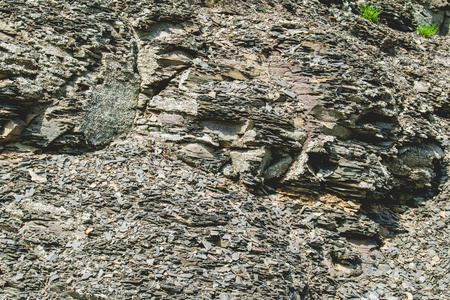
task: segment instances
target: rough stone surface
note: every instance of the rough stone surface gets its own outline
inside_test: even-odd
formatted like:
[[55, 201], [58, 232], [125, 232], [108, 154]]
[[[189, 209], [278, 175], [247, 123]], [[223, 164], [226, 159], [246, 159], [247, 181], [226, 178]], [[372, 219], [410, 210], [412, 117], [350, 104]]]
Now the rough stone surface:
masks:
[[[359, 1], [325, 0], [277, 1], [223, 1], [115, 0], [35, 1], [14, 0], [0, 2], [0, 278], [0, 299], [419, 299], [449, 299], [449, 181], [450, 57], [447, 27], [450, 15], [448, 1], [373, 1], [383, 9], [378, 26], [359, 16]], [[441, 23], [440, 35], [425, 38], [415, 33], [416, 26], [425, 21]]]
[[444, 186], [440, 195], [416, 208], [396, 205], [388, 207], [380, 205], [364, 206], [327, 194], [314, 201], [303, 198], [292, 198], [282, 195], [256, 196], [218, 174], [191, 167], [174, 157], [167, 145], [149, 141], [147, 136], [134, 135], [115, 142], [103, 150], [76, 156], [64, 154], [39, 155], [3, 153], [0, 157], [0, 299], [40, 298], [47, 299], [182, 299], [273, 299], [405, 299], [406, 292], [418, 299], [444, 299], [450, 296], [448, 270], [450, 259], [448, 240], [450, 229], [449, 185]]
[[[429, 43], [413, 32], [415, 21], [407, 9], [414, 5], [424, 10], [439, 8], [440, 23], [444, 21], [446, 6], [433, 3], [407, 2], [402, 8], [394, 1], [384, 8], [380, 27], [360, 18], [357, 4], [337, 1], [310, 2], [311, 8], [300, 10], [306, 3], [295, 4], [290, 8], [264, 2], [248, 15], [248, 4], [201, 7], [197, 4], [164, 2], [158, 3], [87, 2], [77, 1], [72, 4], [38, 5], [17, 1], [11, 7], [3, 6], [0, 73], [2, 144], [5, 149], [38, 149], [73, 153], [101, 147], [132, 128], [149, 131], [151, 137], [178, 144], [180, 158], [193, 165], [215, 172], [221, 172], [243, 183], [255, 192], [274, 191], [315, 195], [327, 192], [360, 201], [387, 200], [403, 201], [434, 195], [444, 170], [443, 152], [445, 144], [439, 118], [448, 118], [448, 44], [443, 38], [433, 37], [438, 43]], [[408, 162], [404, 152], [415, 153], [422, 164]], [[194, 144], [205, 153], [199, 155], [185, 147]], [[25, 11], [34, 17], [20, 21]], [[257, 149], [264, 149], [267, 155], [259, 157]], [[61, 24], [63, 15], [70, 15], [69, 21]], [[247, 153], [238, 159], [236, 153]]]
[[[132, 30], [120, 16], [120, 10], [113, 9], [112, 3], [81, 1], [71, 3], [29, 3], [25, 1], [14, 1], [1, 3], [2, 20], [0, 42], [1, 55], [0, 66], [2, 77], [0, 88], [1, 109], [0, 118], [2, 127], [8, 122], [24, 123], [20, 138], [15, 137], [16, 142], [43, 149], [54, 149], [67, 152], [78, 152], [82, 149], [103, 146], [119, 134], [129, 130], [135, 118], [139, 85], [139, 75], [136, 71], [136, 45]], [[10, 141], [10, 137], [5, 137], [3, 143]]]

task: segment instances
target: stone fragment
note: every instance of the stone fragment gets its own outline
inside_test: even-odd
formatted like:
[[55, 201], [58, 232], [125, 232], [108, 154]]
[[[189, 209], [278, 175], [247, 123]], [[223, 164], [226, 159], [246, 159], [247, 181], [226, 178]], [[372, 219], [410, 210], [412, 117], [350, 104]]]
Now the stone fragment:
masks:
[[9, 120], [3, 127], [3, 131], [1, 135], [0, 136], [0, 142], [6, 142], [16, 140], [19, 138], [25, 127], [25, 123], [23, 121], [19, 120]]
[[150, 109], [164, 111], [172, 113], [185, 113], [191, 115], [197, 116], [198, 104], [195, 98], [183, 98], [179, 99], [167, 97], [163, 97], [158, 95], [150, 99], [148, 103], [148, 108]]
[[217, 150], [211, 147], [207, 146], [203, 144], [195, 143], [187, 144], [182, 146], [176, 153], [179, 158], [189, 164], [193, 166], [214, 172], [219, 171], [224, 164], [230, 159], [228, 153], [222, 150]]
[[37, 174], [32, 170], [29, 170], [28, 172], [30, 176], [32, 181], [38, 183], [43, 183], [47, 182], [47, 181], [46, 177], [41, 176]]
[[418, 92], [419, 93], [428, 93], [429, 91], [429, 87], [425, 84], [427, 83], [416, 81], [414, 83], [414, 90]]
[[259, 148], [261, 149], [234, 151], [230, 151], [230, 155], [234, 171], [242, 175], [247, 173], [261, 175], [270, 160], [271, 154], [269, 150], [265, 148]]
[[291, 164], [292, 163], [292, 159], [293, 158], [288, 155], [283, 155], [279, 160], [267, 167], [267, 168], [264, 172], [264, 178], [267, 179], [272, 179], [281, 177], [287, 170]]

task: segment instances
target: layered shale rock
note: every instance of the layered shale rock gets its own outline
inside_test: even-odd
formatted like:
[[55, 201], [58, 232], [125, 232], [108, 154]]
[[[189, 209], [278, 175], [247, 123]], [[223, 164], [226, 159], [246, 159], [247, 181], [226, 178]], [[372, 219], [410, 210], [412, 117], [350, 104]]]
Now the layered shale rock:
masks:
[[243, 184], [255, 193], [271, 193], [306, 194], [314, 197], [326, 192], [359, 201], [385, 200], [402, 202], [434, 195], [445, 171], [445, 137], [440, 128], [441, 118], [448, 118], [449, 46], [445, 38], [433, 37], [431, 44], [413, 32], [418, 21], [410, 7], [447, 12], [449, 6], [432, 3], [407, 2], [403, 7], [396, 2], [384, 4], [381, 25], [377, 26], [359, 17], [357, 3], [341, 1], [306, 1], [288, 4], [240, 2], [204, 7], [201, 3], [77, 1], [52, 5], [15, 1], [12, 5], [2, 4], [0, 86], [2, 145], [4, 149], [26, 149], [75, 153], [104, 146], [119, 135], [132, 129], [149, 132], [150, 138], [172, 143], [178, 157], [188, 164], [215, 173], [220, 173]]
[[[359, 17], [359, 2], [338, 0], [224, 1], [121, 0], [5, 0], [0, 3], [0, 229], [0, 299], [405, 299], [430, 299], [449, 298], [450, 183], [447, 177], [450, 129], [449, 82], [448, 2], [444, 0], [373, 1], [383, 10], [379, 26]], [[440, 35], [426, 39], [414, 32], [418, 24], [432, 21], [441, 24]], [[409, 208], [405, 203], [422, 204]]]
[[3, 34], [0, 47], [2, 52], [0, 63], [2, 78], [0, 94], [2, 111], [1, 118], [3, 131], [1, 140], [3, 144], [7, 143], [14, 148], [56, 149], [68, 152], [78, 152], [84, 149], [104, 145], [119, 134], [130, 129], [134, 121], [137, 95], [139, 90], [139, 76], [136, 71], [136, 55], [133, 32], [119, 16], [119, 11], [111, 9], [107, 3], [82, 2], [53, 4], [45, 3], [30, 3], [15, 1], [11, 3], [5, 2], [1, 4], [2, 20], [0, 30]]
[[[205, 40], [207, 52], [189, 48], [196, 58], [189, 60], [185, 54], [181, 71], [158, 96], [140, 95], [142, 102], [147, 102], [147, 110], [139, 118], [138, 127], [151, 131], [150, 136], [178, 144], [178, 157], [191, 165], [215, 172], [221, 172], [257, 192], [277, 191], [315, 195], [325, 192], [359, 200], [370, 199], [404, 201], [434, 194], [444, 169], [443, 136], [435, 117], [442, 109], [438, 103], [447, 102], [448, 84], [442, 80], [448, 67], [441, 55], [445, 53], [438, 48], [438, 54], [426, 53], [417, 42], [418, 37], [410, 33], [410, 41], [397, 32], [388, 28], [375, 26], [351, 13], [333, 8], [332, 13], [341, 20], [341, 31], [325, 23], [315, 26], [308, 23], [308, 18], [303, 22], [278, 15], [252, 21], [247, 17], [225, 8], [216, 12], [218, 16], [225, 11], [232, 15], [216, 25], [214, 15], [199, 15], [195, 24], [210, 34]], [[434, 75], [423, 59], [430, 54], [446, 66]], [[414, 60], [423, 74], [420, 78], [410, 74], [411, 65], [405, 63], [413, 57], [413, 53], [419, 57]], [[177, 35], [167, 37], [169, 43], [177, 39], [188, 40], [192, 36], [180, 30]], [[160, 63], [159, 70], [173, 76], [173, 68]], [[431, 82], [435, 82], [435, 98], [430, 93]], [[154, 41], [144, 41], [145, 47], [153, 47]]]

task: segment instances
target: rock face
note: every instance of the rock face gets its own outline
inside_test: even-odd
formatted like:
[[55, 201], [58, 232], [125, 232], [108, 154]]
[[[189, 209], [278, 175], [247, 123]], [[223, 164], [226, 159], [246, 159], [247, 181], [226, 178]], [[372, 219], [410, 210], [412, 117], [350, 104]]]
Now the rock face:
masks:
[[[450, 201], [428, 201], [425, 207], [405, 211], [405, 207], [393, 206], [389, 209], [376, 206], [363, 213], [360, 205], [331, 195], [322, 196], [318, 201], [306, 201], [278, 195], [262, 196], [254, 195], [218, 174], [214, 174], [190, 167], [169, 154], [166, 145], [155, 142], [149, 146], [145, 136], [131, 136], [115, 141], [104, 149], [79, 155], [55, 154], [1, 154], [0, 160], [0, 299], [252, 299], [404, 299], [405, 288], [418, 299], [437, 299], [450, 296], [447, 267], [450, 262], [447, 237], [450, 232]], [[246, 159], [246, 153], [236, 151], [231, 159]], [[252, 157], [264, 157], [265, 151], [253, 150]], [[239, 171], [252, 167], [244, 163]], [[448, 198], [448, 190], [442, 195]]]
[[[82, 0], [60, 1], [5, 0], [0, 2], [0, 228], [0, 299], [339, 299], [449, 299], [450, 182], [447, 178], [450, 128], [449, 75], [448, 0], [374, 1], [383, 10], [379, 26], [359, 17], [359, 1], [332, 0], [262, 1]], [[440, 35], [425, 39], [413, 31], [422, 22], [441, 23]], [[422, 205], [414, 208], [403, 205], [411, 202]]]
[[133, 123], [136, 111], [140, 80], [135, 68], [137, 55], [132, 31], [119, 16], [119, 11], [112, 9], [105, 4], [88, 2], [49, 4], [32, 4], [18, 1], [13, 4], [3, 3], [1, 9], [2, 15], [0, 48], [2, 52], [0, 61], [1, 79], [0, 97], [2, 111], [1, 118], [3, 130], [2, 143], [19, 142], [19, 149], [25, 145], [41, 149], [55, 149], [68, 152], [77, 152], [90, 147], [103, 146], [119, 134], [129, 130]]
[[257, 5], [239, 2], [210, 7], [201, 7], [200, 3], [179, 3], [168, 1], [121, 2], [83, 1], [53, 4], [15, 1], [13, 5], [2, 4], [0, 30], [0, 106], [1, 143], [4, 149], [26, 149], [75, 153], [105, 146], [117, 136], [130, 130], [147, 131], [152, 139], [172, 143], [178, 157], [188, 164], [215, 173], [220, 173], [243, 184], [256, 194], [276, 191], [293, 195], [304, 194], [314, 197], [327, 192], [352, 200], [406, 202], [434, 195], [445, 171], [446, 134], [441, 131], [441, 122], [449, 117], [449, 42], [443, 37], [433, 36], [430, 43], [413, 32], [418, 20], [410, 9], [439, 10], [444, 24], [448, 18], [448, 4], [433, 2], [382, 3], [381, 25], [376, 25], [358, 17], [358, 4], [341, 1], [308, 1], [278, 4], [271, 1]]

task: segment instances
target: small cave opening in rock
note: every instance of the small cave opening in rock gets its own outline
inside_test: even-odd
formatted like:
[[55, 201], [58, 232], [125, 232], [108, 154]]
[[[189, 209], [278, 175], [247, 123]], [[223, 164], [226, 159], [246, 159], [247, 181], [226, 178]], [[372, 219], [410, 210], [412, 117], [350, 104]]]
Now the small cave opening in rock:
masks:
[[174, 75], [168, 78], [155, 82], [151, 87], [152, 91], [153, 91], [152, 96], [154, 96], [158, 95], [169, 86], [169, 85], [176, 76], [184, 71], [190, 67], [188, 66], [183, 66], [185, 67], [180, 67]]
[[447, 102], [443, 103], [443, 105], [435, 110], [436, 115], [437, 115], [443, 118], [450, 119], [450, 100]]
[[[433, 170], [435, 174], [435, 176], [431, 182], [431, 189], [426, 189], [425, 193], [423, 194], [428, 195], [429, 195], [428, 199], [430, 199], [438, 195], [439, 191], [439, 187], [445, 182], [448, 177], [447, 169], [448, 165], [445, 161], [442, 161], [437, 159], [433, 159], [432, 163], [433, 165]], [[412, 204], [415, 205], [417, 204], [415, 200]]]
[[375, 112], [367, 112], [359, 117], [356, 121], [355, 123], [357, 124], [378, 123], [395, 123], [397, 118], [388, 116]]
[[355, 138], [363, 142], [370, 143], [368, 144], [379, 143], [388, 140], [392, 140], [395, 136], [391, 133], [396, 130], [397, 121], [396, 117], [392, 116], [388, 116], [381, 114], [377, 112], [369, 112], [362, 115], [355, 121], [356, 129], [354, 128]]
[[333, 171], [337, 169], [338, 165], [337, 163], [331, 161], [330, 155], [326, 153], [308, 153], [308, 166], [315, 174], [319, 174], [326, 175], [333, 172]]
[[397, 16], [398, 15], [394, 12], [388, 12], [380, 15], [383, 17], [387, 26], [395, 30], [401, 31], [404, 32], [414, 32], [415, 30], [413, 23], [412, 17], [408, 17], [403, 15]]
[[355, 130], [355, 139], [369, 144], [380, 144], [384, 142], [386, 140], [370, 132], [365, 132], [361, 130]]

